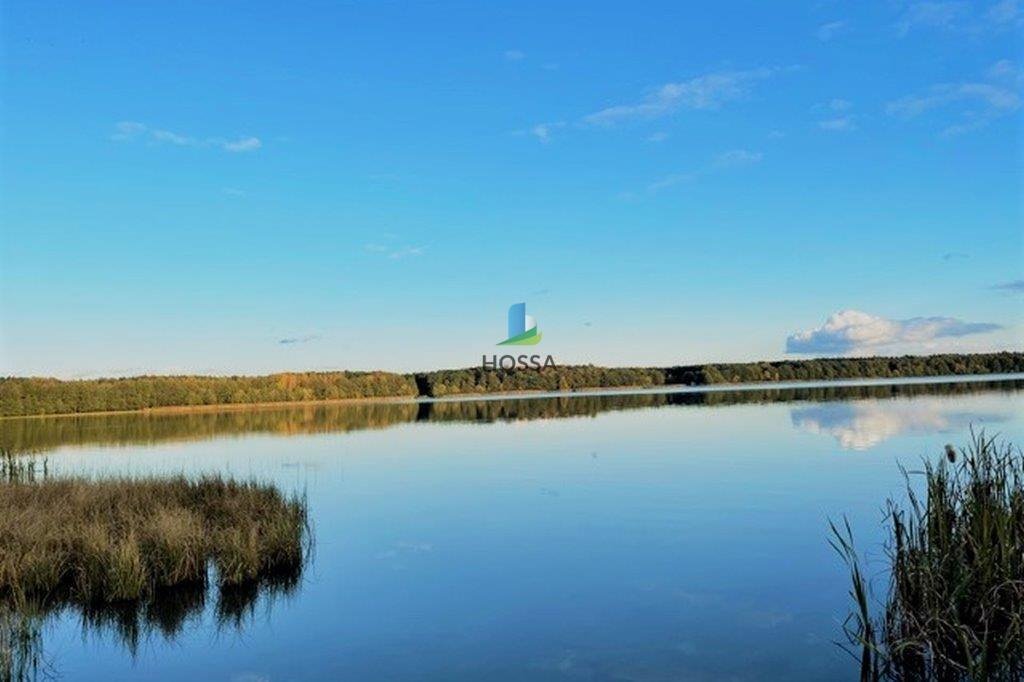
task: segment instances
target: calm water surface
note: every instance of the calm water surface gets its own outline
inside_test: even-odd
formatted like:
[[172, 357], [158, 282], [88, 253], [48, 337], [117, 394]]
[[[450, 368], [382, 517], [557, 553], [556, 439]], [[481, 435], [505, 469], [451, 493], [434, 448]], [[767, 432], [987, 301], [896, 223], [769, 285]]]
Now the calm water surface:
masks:
[[912, 467], [948, 442], [962, 444], [972, 424], [1024, 443], [1024, 381], [959, 385], [772, 390], [740, 393], [604, 396], [454, 403], [358, 405], [232, 412], [1, 421], [0, 438], [6, 447], [44, 452], [57, 472], [100, 476], [218, 472], [273, 481], [283, 488], [307, 492], [314, 524], [315, 554], [293, 593], [259, 597], [251, 611], [227, 627], [218, 620], [216, 598], [206, 599], [175, 634], [142, 633], [133, 651], [114, 626], [83, 627], [81, 614], [70, 610], [51, 618], [43, 632], [45, 659], [52, 671], [69, 680], [218, 680], [246, 682], [328, 679], [375, 680], [790, 680], [855, 679], [853, 664], [834, 644], [848, 608], [847, 575], [826, 541], [827, 519], [848, 515], [859, 540], [880, 571], [881, 509], [887, 495], [900, 492], [899, 462]]

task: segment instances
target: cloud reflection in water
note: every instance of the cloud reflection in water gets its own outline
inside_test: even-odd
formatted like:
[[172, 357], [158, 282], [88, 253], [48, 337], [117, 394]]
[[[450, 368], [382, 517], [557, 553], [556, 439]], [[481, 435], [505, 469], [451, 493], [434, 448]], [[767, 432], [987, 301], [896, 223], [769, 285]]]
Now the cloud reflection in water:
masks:
[[819, 404], [792, 408], [790, 415], [794, 428], [811, 433], [832, 436], [843, 449], [868, 450], [898, 435], [942, 433], [962, 431], [970, 426], [1007, 421], [1012, 414], [991, 404], [981, 404], [967, 397], [903, 400], [865, 400], [852, 402]]

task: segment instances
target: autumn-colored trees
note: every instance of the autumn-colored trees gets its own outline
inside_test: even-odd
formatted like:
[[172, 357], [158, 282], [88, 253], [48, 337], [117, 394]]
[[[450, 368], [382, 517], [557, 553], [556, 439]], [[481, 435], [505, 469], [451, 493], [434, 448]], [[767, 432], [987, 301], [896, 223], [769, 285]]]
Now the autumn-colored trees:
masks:
[[984, 354], [950, 354], [926, 356], [835, 358], [678, 366], [659, 368], [610, 368], [585, 365], [551, 367], [543, 369], [490, 370], [477, 367], [407, 375], [383, 372], [340, 372], [292, 373], [262, 376], [148, 376], [128, 378], [67, 381], [45, 378], [0, 378], [0, 416], [136, 410], [161, 407], [272, 403], [382, 397], [438, 397], [472, 394], [523, 391], [567, 391], [592, 388], [652, 387], [683, 384], [696, 386], [714, 384], [978, 374], [1024, 373], [1024, 353], [1005, 352]]

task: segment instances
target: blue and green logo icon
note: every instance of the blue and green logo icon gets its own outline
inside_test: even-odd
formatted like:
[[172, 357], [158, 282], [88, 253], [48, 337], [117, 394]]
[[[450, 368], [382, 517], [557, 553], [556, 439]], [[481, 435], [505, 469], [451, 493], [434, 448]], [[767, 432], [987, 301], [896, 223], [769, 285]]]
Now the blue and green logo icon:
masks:
[[516, 303], [509, 307], [508, 314], [508, 338], [496, 345], [535, 345], [541, 341], [542, 335], [538, 330], [535, 319], [531, 316], [526, 314], [526, 303]]

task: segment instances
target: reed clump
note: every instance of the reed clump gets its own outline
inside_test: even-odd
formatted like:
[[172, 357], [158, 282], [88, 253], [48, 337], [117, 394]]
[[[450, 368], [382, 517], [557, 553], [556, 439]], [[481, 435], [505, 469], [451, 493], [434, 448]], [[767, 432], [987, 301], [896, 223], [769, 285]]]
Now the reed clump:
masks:
[[870, 583], [860, 567], [849, 526], [833, 527], [833, 543], [852, 569], [852, 595], [857, 606], [844, 627], [851, 651], [860, 659], [862, 680], [1024, 680], [1024, 457], [1019, 448], [976, 433], [967, 448], [957, 451], [949, 445], [937, 463], [925, 462], [922, 494], [918, 494], [908, 473], [906, 502], [889, 501], [886, 509], [887, 553], [890, 576], [880, 614], [872, 603]]
[[237, 481], [217, 476], [197, 478], [91, 480], [78, 478], [35, 478], [15, 475], [0, 485], [0, 597], [17, 601], [42, 596], [81, 604], [98, 604], [148, 599], [161, 590], [187, 584], [206, 585], [211, 573], [222, 588], [261, 580], [264, 576], [293, 572], [301, 566], [310, 543], [306, 502], [302, 497], [287, 497], [271, 485]]

